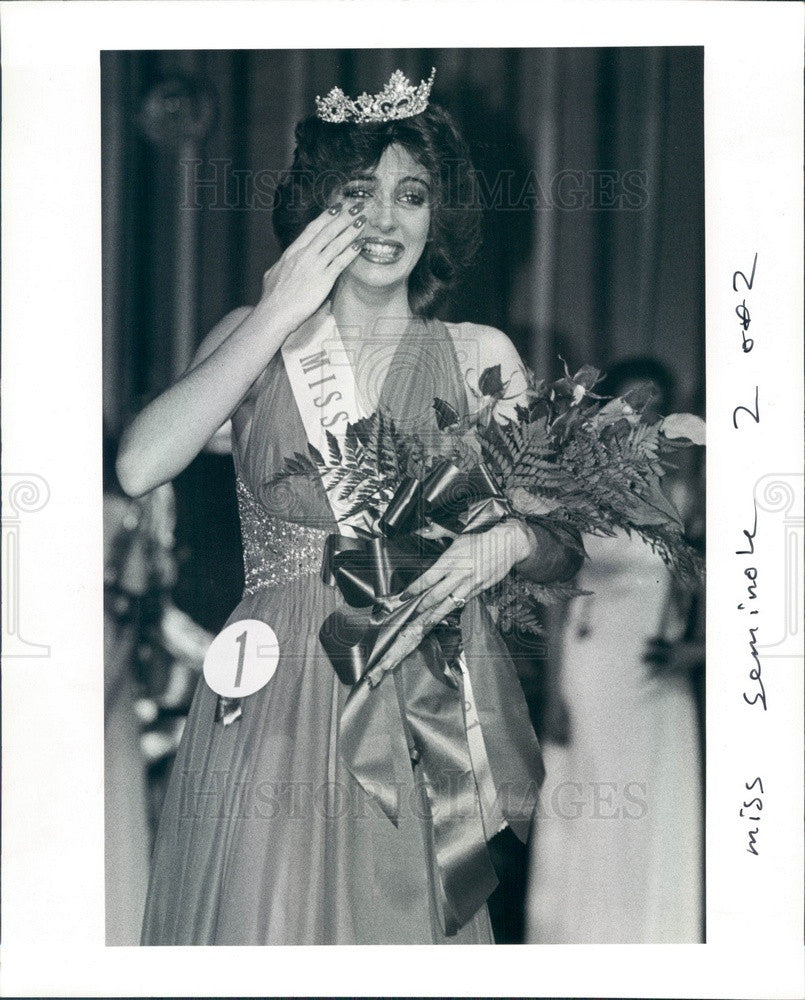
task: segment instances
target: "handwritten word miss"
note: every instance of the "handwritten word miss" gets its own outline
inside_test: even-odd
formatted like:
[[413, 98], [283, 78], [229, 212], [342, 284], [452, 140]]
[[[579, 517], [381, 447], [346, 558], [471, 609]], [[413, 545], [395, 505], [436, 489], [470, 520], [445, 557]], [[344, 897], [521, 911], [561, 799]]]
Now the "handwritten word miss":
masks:
[[[761, 778], [757, 776], [752, 782], [745, 782], [746, 792], [755, 792], [754, 797], [742, 802], [742, 807], [739, 811], [739, 816], [755, 824], [760, 823], [764, 803], [762, 797], [765, 793]], [[747, 852], [755, 856], [760, 855], [757, 846], [757, 837], [760, 827], [757, 825], [747, 830], [748, 840]]]

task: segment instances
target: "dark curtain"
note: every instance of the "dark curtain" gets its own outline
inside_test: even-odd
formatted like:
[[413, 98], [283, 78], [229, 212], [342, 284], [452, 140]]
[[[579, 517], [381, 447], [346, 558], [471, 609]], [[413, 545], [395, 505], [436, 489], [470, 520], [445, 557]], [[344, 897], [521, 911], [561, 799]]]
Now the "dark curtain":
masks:
[[[478, 265], [441, 311], [444, 318], [489, 323], [510, 333], [525, 358], [542, 374], [559, 374], [562, 362], [606, 366], [630, 355], [651, 355], [668, 365], [676, 379], [675, 407], [702, 411], [704, 375], [703, 54], [702, 48], [623, 48], [619, 49], [170, 51], [107, 52], [102, 55], [104, 282], [104, 422], [113, 437], [135, 410], [183, 371], [198, 341], [230, 308], [257, 300], [262, 275], [279, 255], [271, 224], [272, 182], [291, 161], [294, 123], [313, 109], [315, 96], [338, 84], [349, 94], [378, 90], [398, 66], [416, 83], [437, 67], [432, 99], [451, 109], [470, 142], [485, 205], [484, 245]], [[203, 623], [216, 628], [240, 595], [237, 530], [229, 459], [206, 455], [179, 479], [179, 537], [186, 563], [179, 598]]]

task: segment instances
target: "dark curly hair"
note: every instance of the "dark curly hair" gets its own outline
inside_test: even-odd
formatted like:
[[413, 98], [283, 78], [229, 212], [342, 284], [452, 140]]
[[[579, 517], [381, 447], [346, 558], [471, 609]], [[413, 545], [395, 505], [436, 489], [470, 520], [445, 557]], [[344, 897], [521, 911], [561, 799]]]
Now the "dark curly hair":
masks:
[[431, 316], [441, 298], [453, 286], [461, 271], [472, 263], [480, 244], [480, 209], [476, 177], [467, 145], [451, 116], [441, 107], [431, 104], [420, 114], [401, 120], [361, 124], [324, 122], [314, 115], [302, 120], [296, 127], [296, 148], [292, 165], [278, 186], [274, 196], [273, 225], [282, 248], [286, 248], [327, 204], [335, 191], [356, 174], [376, 166], [386, 148], [394, 143], [403, 147], [429, 172], [432, 184], [431, 221], [428, 242], [408, 281], [409, 304], [416, 315]]

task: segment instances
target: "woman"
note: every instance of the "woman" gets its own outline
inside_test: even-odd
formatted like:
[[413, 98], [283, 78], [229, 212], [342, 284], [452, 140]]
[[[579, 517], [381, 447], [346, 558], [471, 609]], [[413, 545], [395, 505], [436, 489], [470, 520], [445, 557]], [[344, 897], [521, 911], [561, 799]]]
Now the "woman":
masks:
[[[566, 717], [544, 741], [546, 772], [543, 807], [533, 836], [528, 899], [528, 940], [534, 943], [696, 943], [702, 941], [702, 801], [699, 724], [693, 683], [675, 653], [682, 639], [691, 595], [675, 594], [669, 569], [645, 541], [620, 531], [611, 537], [585, 537], [588, 558], [576, 584], [587, 594], [573, 599], [561, 625], [556, 680], [549, 717]], [[654, 360], [634, 358], [613, 367], [597, 391], [606, 396], [651, 391], [649, 406], [666, 413], [672, 386], [669, 373]], [[671, 496], [687, 521], [693, 512], [691, 492], [680, 478], [669, 485]]]
[[[275, 675], [232, 714], [204, 683], [199, 685], [173, 774], [157, 839], [143, 934], [145, 944], [491, 943], [487, 907], [477, 904], [478, 886], [445, 870], [437, 816], [413, 747], [400, 772], [399, 814], [390, 819], [344, 764], [341, 716], [350, 688], [339, 681], [317, 638], [321, 623], [344, 602], [319, 576], [322, 548], [335, 520], [321, 485], [301, 477], [275, 485], [285, 457], [306, 450], [308, 440], [299, 397], [291, 387], [284, 350], [327, 331], [338, 335], [353, 363], [356, 400], [365, 414], [382, 405], [398, 422], [425, 435], [436, 430], [432, 398], [437, 395], [465, 414], [473, 395], [458, 366], [457, 343], [474, 350], [466, 365], [477, 373], [498, 362], [505, 377], [515, 377], [521, 364], [509, 340], [497, 330], [466, 324], [447, 326], [428, 318], [478, 244], [474, 181], [465, 144], [445, 111], [427, 104], [432, 79], [413, 89], [398, 71], [378, 97], [350, 101], [336, 88], [298, 128], [294, 165], [275, 198], [274, 225], [285, 252], [265, 276], [259, 303], [230, 313], [203, 341], [188, 373], [137, 417], [124, 439], [117, 469], [128, 491], [139, 494], [181, 472], [225, 420], [231, 417], [246, 567], [246, 593], [229, 620], [256, 619], [269, 623], [278, 637], [280, 656]], [[386, 656], [386, 665], [412, 654], [378, 689], [414, 703], [423, 674], [417, 648], [424, 636], [450, 612], [463, 607], [461, 629], [466, 655], [476, 673], [474, 684], [505, 692], [512, 665], [477, 595], [518, 567], [540, 579], [568, 578], [577, 569], [576, 556], [551, 536], [509, 519], [484, 534], [462, 537], [408, 590], [422, 596], [415, 617]], [[510, 693], [509, 719], [494, 719], [503, 734], [528, 719], [521, 694]], [[534, 777], [540, 778], [537, 743], [520, 731], [518, 746]], [[481, 807], [488, 838], [497, 833], [495, 806]], [[475, 816], [480, 798], [473, 783], [470, 810]], [[469, 859], [486, 879], [485, 858]], [[456, 920], [448, 915], [448, 901], [458, 902]], [[462, 822], [446, 832], [461, 839]], [[394, 740], [401, 716], [388, 724]], [[488, 695], [478, 694], [479, 713]]]

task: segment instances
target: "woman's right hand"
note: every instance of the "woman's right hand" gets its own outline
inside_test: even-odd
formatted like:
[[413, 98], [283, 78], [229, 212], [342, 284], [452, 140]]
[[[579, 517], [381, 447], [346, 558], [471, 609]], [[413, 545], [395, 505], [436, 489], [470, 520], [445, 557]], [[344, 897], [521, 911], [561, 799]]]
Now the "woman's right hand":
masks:
[[260, 306], [269, 311], [291, 333], [319, 308], [331, 291], [338, 277], [358, 255], [361, 246], [359, 238], [366, 217], [359, 213], [363, 206], [357, 205], [347, 211], [340, 203], [328, 209], [310, 223], [293, 243], [288, 246], [280, 258], [264, 275]]

